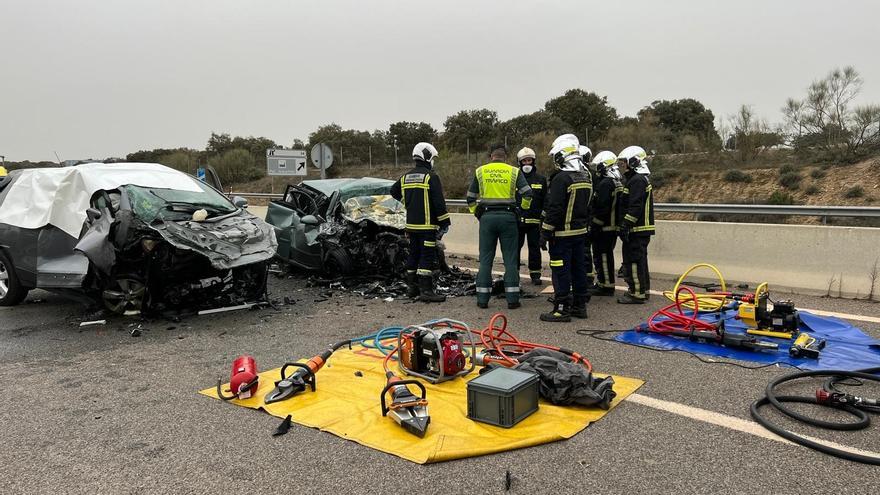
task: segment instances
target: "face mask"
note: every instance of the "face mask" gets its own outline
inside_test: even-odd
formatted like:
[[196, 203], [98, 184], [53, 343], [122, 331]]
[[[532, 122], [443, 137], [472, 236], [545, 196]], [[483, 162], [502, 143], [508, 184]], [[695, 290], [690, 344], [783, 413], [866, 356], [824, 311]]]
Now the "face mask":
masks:
[[533, 171], [534, 167], [531, 165], [523, 165], [521, 169], [525, 174], [529, 174]]

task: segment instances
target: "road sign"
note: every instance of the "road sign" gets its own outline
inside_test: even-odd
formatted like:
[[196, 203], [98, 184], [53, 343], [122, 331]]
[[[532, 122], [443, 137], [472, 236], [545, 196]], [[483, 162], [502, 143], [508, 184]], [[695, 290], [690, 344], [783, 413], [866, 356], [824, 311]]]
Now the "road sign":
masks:
[[267, 159], [267, 171], [269, 176], [303, 176], [307, 175], [307, 158], [305, 150], [268, 149], [266, 153]]
[[311, 158], [313, 165], [321, 171], [321, 178], [326, 179], [326, 170], [333, 164], [333, 154], [328, 144], [323, 143], [318, 143], [311, 148]]

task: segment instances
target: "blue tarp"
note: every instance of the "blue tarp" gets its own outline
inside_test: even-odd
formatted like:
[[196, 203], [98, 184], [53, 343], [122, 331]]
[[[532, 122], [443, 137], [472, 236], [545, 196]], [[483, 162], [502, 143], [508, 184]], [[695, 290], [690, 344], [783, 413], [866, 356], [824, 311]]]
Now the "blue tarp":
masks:
[[[662, 349], [676, 349], [704, 355], [768, 364], [773, 363], [784, 363], [807, 369], [829, 369], [854, 370], [880, 366], [880, 341], [867, 335], [861, 330], [845, 321], [835, 318], [817, 316], [804, 311], [799, 311], [802, 323], [799, 329], [819, 339], [825, 339], [827, 343], [818, 360], [806, 358], [792, 358], [789, 354], [790, 345], [794, 340], [758, 337], [760, 339], [778, 343], [780, 348], [775, 351], [752, 351], [728, 348], [712, 343], [693, 342], [685, 338], [631, 330], [618, 335], [615, 340]], [[745, 333], [746, 326], [742, 321], [735, 319], [736, 311], [726, 310], [724, 314], [726, 332]], [[700, 314], [700, 319], [712, 322], [718, 322], [718, 313]]]

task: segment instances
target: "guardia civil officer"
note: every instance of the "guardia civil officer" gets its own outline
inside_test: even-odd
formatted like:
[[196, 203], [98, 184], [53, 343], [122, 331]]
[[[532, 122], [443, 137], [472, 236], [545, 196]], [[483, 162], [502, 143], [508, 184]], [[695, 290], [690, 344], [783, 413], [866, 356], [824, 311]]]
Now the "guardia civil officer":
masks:
[[641, 147], [631, 146], [626, 148], [618, 154], [618, 163], [623, 170], [624, 186], [621, 196], [621, 206], [620, 237], [623, 242], [623, 258], [624, 276], [629, 290], [616, 301], [622, 304], [642, 304], [649, 298], [650, 280], [647, 249], [651, 238], [655, 232], [652, 186], [648, 177], [650, 173], [646, 159], [648, 154]]
[[617, 157], [612, 151], [602, 151], [593, 158], [591, 167], [595, 174], [594, 179], [594, 188], [595, 192], [592, 213], [591, 240], [594, 270], [596, 274], [596, 285], [590, 294], [598, 296], [613, 296], [615, 291], [615, 268], [614, 249], [617, 243], [618, 233], [618, 221], [617, 216], [619, 197], [623, 190], [622, 177], [617, 166]]
[[[518, 207], [525, 211], [530, 209], [532, 198], [532, 191], [524, 175], [518, 167], [507, 164], [507, 149], [502, 143], [490, 147], [490, 162], [477, 169], [467, 193], [468, 209], [479, 218], [479, 269], [476, 283], [477, 305], [482, 308], [486, 308], [490, 299], [492, 290], [492, 268], [497, 245], [500, 241], [505, 270], [504, 278], [505, 292], [509, 310], [520, 307], [519, 255], [518, 242]], [[516, 197], [521, 197], [518, 205]]]
[[572, 317], [587, 318], [588, 291], [585, 246], [592, 195], [592, 183], [589, 173], [585, 171], [577, 138], [571, 134], [558, 137], [549, 153], [557, 170], [550, 178], [541, 231], [542, 248], [549, 247], [550, 265], [553, 276], [554, 296], [554, 308], [550, 312], [541, 314], [540, 320], [550, 322], [568, 322]]
[[406, 230], [411, 245], [406, 266], [407, 295], [412, 298], [416, 297], [425, 302], [444, 302], [446, 297], [435, 292], [433, 272], [438, 263], [437, 250], [437, 243], [448, 231], [450, 224], [450, 216], [447, 210], [442, 185], [440, 178], [433, 170], [434, 159], [439, 155], [436, 149], [431, 143], [422, 142], [415, 145], [413, 152], [414, 167], [398, 179], [391, 189], [391, 196], [403, 203], [407, 211]]
[[529, 208], [521, 211], [519, 227], [519, 252], [527, 242], [528, 267], [531, 280], [534, 285], [542, 285], [541, 274], [540, 226], [547, 184], [547, 179], [537, 171], [536, 155], [533, 149], [524, 146], [517, 154], [517, 162], [521, 171], [532, 191], [532, 200]]

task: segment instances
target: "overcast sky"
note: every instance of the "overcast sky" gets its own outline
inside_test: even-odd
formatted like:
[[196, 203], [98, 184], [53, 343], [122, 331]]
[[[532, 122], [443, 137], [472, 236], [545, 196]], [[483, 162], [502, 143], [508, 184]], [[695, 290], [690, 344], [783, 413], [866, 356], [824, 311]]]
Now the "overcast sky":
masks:
[[775, 123], [787, 96], [800, 96], [809, 82], [837, 66], [854, 65], [865, 78], [862, 102], [880, 102], [880, 1], [665, 0], [587, 1], [438, 0], [432, 1], [324, 0], [307, 2], [291, 0], [0, 0], [0, 153], [10, 160], [54, 160], [56, 150], [62, 159], [119, 156], [141, 149], [184, 147], [203, 148], [211, 131], [265, 136], [287, 146], [324, 123], [335, 122], [345, 127], [372, 130], [400, 120], [427, 121], [440, 130], [445, 117], [463, 109], [486, 107], [497, 111], [502, 120], [539, 109], [546, 100], [576, 86], [606, 96], [622, 115], [631, 115], [655, 99], [698, 98], [719, 116], [731, 115], [741, 103], [752, 104], [758, 114]]

